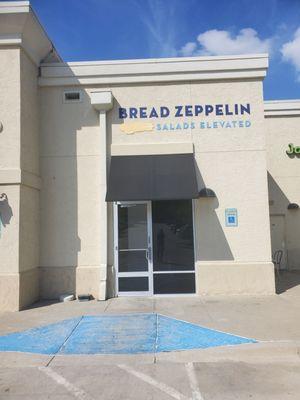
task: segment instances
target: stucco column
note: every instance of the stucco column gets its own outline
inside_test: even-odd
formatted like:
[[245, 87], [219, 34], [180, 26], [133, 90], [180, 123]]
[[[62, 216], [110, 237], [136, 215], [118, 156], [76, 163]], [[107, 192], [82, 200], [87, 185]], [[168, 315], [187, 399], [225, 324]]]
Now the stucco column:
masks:
[[107, 144], [106, 140], [107, 134], [107, 130], [106, 113], [113, 107], [113, 99], [112, 94], [109, 90], [104, 92], [96, 91], [91, 93], [91, 103], [99, 113], [99, 127], [100, 131], [99, 140], [99, 149], [103, 151], [101, 159], [101, 167], [100, 182], [98, 182], [101, 188], [101, 193], [99, 201], [99, 206], [101, 210], [100, 237], [100, 241], [99, 246], [101, 246], [100, 263], [100, 276], [98, 300], [105, 300], [107, 293], [106, 287], [107, 279], [107, 250], [108, 242], [107, 237], [108, 237], [107, 214], [107, 204], [105, 200], [106, 193], [107, 171], [107, 153], [106, 155]]

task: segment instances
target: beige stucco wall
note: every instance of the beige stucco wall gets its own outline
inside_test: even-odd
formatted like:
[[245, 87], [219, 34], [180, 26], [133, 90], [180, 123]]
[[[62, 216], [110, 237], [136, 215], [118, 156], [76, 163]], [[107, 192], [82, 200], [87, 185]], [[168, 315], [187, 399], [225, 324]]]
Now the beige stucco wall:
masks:
[[[41, 88], [41, 171], [43, 182], [41, 193], [41, 255], [40, 264], [43, 278], [42, 282], [48, 281], [50, 285], [42, 284], [42, 297], [49, 298], [57, 297], [59, 288], [60, 293], [91, 293], [98, 298], [101, 261], [102, 241], [100, 235], [100, 230], [103, 210], [99, 206], [99, 199], [101, 195], [101, 166], [105, 153], [105, 149], [99, 148], [100, 135], [98, 118], [98, 113], [92, 108], [88, 94], [83, 89], [83, 103], [63, 103], [63, 93], [66, 88]], [[80, 274], [80, 278], [76, 278], [76, 274]], [[65, 285], [60, 284], [65, 280]]]
[[[3, 156], [1, 172], [4, 185], [13, 173], [7, 169], [22, 170], [19, 184], [4, 188], [8, 195], [13, 217], [3, 232], [0, 244], [7, 254], [0, 270], [12, 282], [9, 286], [20, 292], [13, 308], [21, 307], [37, 299], [40, 293], [43, 298], [56, 298], [63, 293], [91, 293], [98, 299], [101, 280], [109, 279], [108, 292], [113, 293], [114, 286], [113, 253], [113, 219], [112, 206], [108, 206], [108, 262], [105, 261], [101, 227], [104, 218], [101, 200], [105, 194], [105, 177], [102, 166], [107, 155], [108, 167], [112, 147], [132, 154], [152, 152], [167, 145], [169, 150], [179, 152], [178, 147], [194, 149], [199, 185], [210, 187], [216, 192], [217, 198], [207, 200], [199, 199], [194, 201], [195, 241], [197, 288], [199, 294], [226, 293], [272, 293], [274, 289], [273, 271], [271, 259], [266, 176], [265, 139], [261, 81], [232, 81], [209, 83], [186, 83], [82, 88], [82, 103], [63, 103], [63, 92], [72, 87], [37, 87], [37, 68], [23, 52], [14, 49], [5, 51], [4, 62], [11, 62], [14, 55], [17, 68], [6, 69], [8, 77], [1, 82], [3, 88], [9, 80], [15, 83], [11, 92], [12, 100], [5, 103], [15, 107], [2, 118], [6, 130], [11, 125], [11, 135], [4, 141], [5, 130], [1, 135]], [[251, 127], [231, 129], [198, 129], [175, 132], [144, 132], [128, 135], [121, 131], [117, 107], [167, 105], [170, 109], [178, 104], [251, 103], [251, 116], [242, 117], [251, 121]], [[102, 148], [98, 115], [89, 102], [92, 90], [111, 90], [114, 97], [114, 109], [108, 112], [107, 125], [107, 149]], [[225, 227], [225, 208], [238, 208], [239, 225], [236, 229]], [[156, 119], [155, 123], [177, 123], [198, 118], [174, 118], [170, 116], [165, 120]], [[230, 120], [237, 117], [214, 117], [205, 117], [206, 122], [219, 119]], [[261, 272], [264, 278], [258, 286], [257, 274]], [[18, 68], [22, 71], [17, 80]], [[229, 279], [223, 278], [225, 270]]]
[[0, 266], [0, 310], [16, 310], [19, 306], [19, 299], [18, 295], [19, 287], [19, 217], [20, 195], [20, 188], [16, 183], [16, 177], [20, 168], [20, 61], [20, 50], [13, 48], [0, 48], [0, 119], [3, 125], [3, 130], [0, 134], [0, 193], [6, 193], [8, 201], [0, 205], [1, 221], [2, 219], [1, 227], [0, 250], [1, 257]]
[[283, 215], [285, 228], [284, 236], [287, 255], [287, 267], [290, 269], [300, 269], [300, 247], [299, 243], [300, 231], [300, 210], [287, 210], [288, 203], [295, 203], [300, 204], [300, 158], [296, 156], [290, 157], [285, 153], [288, 149], [288, 144], [292, 143], [296, 146], [300, 146], [300, 137], [299, 132], [300, 116], [279, 116], [277, 117], [269, 117], [265, 119], [267, 139], [268, 170], [269, 174], [269, 187], [270, 215]]
[[0, 104], [1, 114], [0, 118], [4, 128], [2, 133], [0, 135], [0, 166], [3, 174], [3, 169], [16, 169], [20, 167], [20, 93], [20, 50], [13, 48], [0, 48], [0, 56], [1, 60], [0, 65]]
[[19, 249], [20, 257], [20, 307], [23, 307], [39, 299], [39, 242], [40, 224], [39, 198], [40, 194], [39, 157], [39, 111], [38, 74], [38, 68], [22, 50], [20, 54], [21, 58], [21, 73], [20, 77], [21, 81], [21, 152], [20, 156], [22, 175], [28, 178], [22, 180], [20, 198], [20, 245]]
[[[105, 272], [102, 257], [104, 252], [101, 236], [101, 206], [103, 176], [101, 167], [106, 150], [109, 164], [111, 145], [117, 150], [119, 145], [126, 146], [130, 155], [130, 145], [134, 154], [152, 152], [155, 145], [188, 143], [193, 145], [198, 168], [199, 187], [204, 184], [216, 191], [217, 200], [195, 200], [196, 261], [198, 293], [274, 293], [274, 277], [271, 259], [264, 126], [262, 91], [262, 83], [257, 81], [234, 81], [210, 83], [186, 83], [82, 88], [83, 102], [63, 104], [63, 92], [72, 87], [41, 87], [41, 171], [43, 182], [41, 194], [41, 247], [42, 297], [55, 297], [64, 291], [80, 293], [89, 292], [97, 297], [99, 290], [99, 279]], [[187, 130], [183, 132], [143, 132], [127, 135], [121, 131], [117, 107], [167, 105], [170, 109], [177, 104], [204, 104], [227, 103], [251, 103], [251, 116], [242, 118], [251, 120], [251, 128]], [[90, 104], [90, 93], [95, 90], [111, 90], [114, 97], [114, 109], [108, 112], [107, 123], [107, 149], [99, 148], [99, 130], [97, 113]], [[113, 264], [113, 225], [111, 206], [108, 213], [108, 265]], [[235, 228], [225, 227], [225, 208], [238, 208], [239, 226]], [[236, 117], [208, 117], [204, 120], [232, 119]], [[165, 120], [153, 122], [175, 122], [170, 116]], [[110, 281], [108, 285], [109, 291], [113, 291], [114, 282]], [[225, 269], [228, 274], [228, 281], [222, 279]], [[257, 284], [260, 270], [264, 278]], [[113, 280], [113, 271], [109, 268], [108, 275]], [[207, 286], [202, 272], [207, 271]], [[211, 280], [215, 282], [214, 291], [210, 284]], [[176, 118], [177, 123], [185, 119]]]
[[3, 130], [0, 134], [0, 192], [7, 194], [7, 201], [0, 204], [0, 210], [2, 222], [0, 244], [1, 261], [0, 266], [0, 310], [17, 310], [35, 301], [39, 296], [38, 268], [39, 262], [39, 246], [38, 242], [39, 232], [39, 194], [37, 188], [39, 183], [38, 170], [38, 162], [39, 156], [38, 139], [39, 133], [38, 129], [37, 68], [19, 48], [0, 48], [0, 118], [3, 125]]
[[39, 176], [39, 91], [37, 82], [38, 74], [38, 68], [29, 58], [23, 50], [20, 53], [20, 68], [21, 90], [21, 168], [29, 173]]
[[[149, 132], [127, 135], [121, 131], [116, 107], [110, 115], [112, 126], [112, 145], [124, 144], [131, 145], [142, 144], [151, 150], [151, 143], [193, 143], [198, 172], [199, 187], [205, 186], [214, 190], [218, 198], [206, 200], [200, 199], [194, 201], [194, 215], [196, 243], [197, 290], [199, 294], [230, 293], [274, 293], [274, 277], [271, 256], [267, 184], [264, 119], [263, 108], [262, 83], [251, 81], [238, 82], [234, 81], [225, 82], [157, 85], [145, 86], [137, 86], [133, 88], [112, 88], [117, 103], [123, 107], [138, 106], [156, 106], [166, 105], [171, 109], [178, 104], [218, 104], [251, 103], [251, 116], [237, 117], [221, 116], [201, 117], [206, 121], [241, 119], [250, 119], [252, 127], [235, 129], [197, 129], [175, 132]], [[239, 227], [235, 228], [225, 226], [225, 208], [238, 208]], [[156, 122], [176, 123], [186, 121], [198, 121], [197, 117], [175, 118], [169, 117]], [[258, 275], [261, 271], [261, 280], [258, 286]], [[228, 274], [224, 281], [224, 273]], [[213, 286], [208, 282], [214, 282]]]

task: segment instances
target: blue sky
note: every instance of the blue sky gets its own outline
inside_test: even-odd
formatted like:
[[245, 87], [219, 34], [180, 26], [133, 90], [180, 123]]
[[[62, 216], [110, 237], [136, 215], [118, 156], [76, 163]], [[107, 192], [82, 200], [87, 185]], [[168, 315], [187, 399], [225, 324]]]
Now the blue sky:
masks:
[[129, 0], [31, 0], [31, 4], [64, 61], [119, 59], [233, 54], [266, 52], [270, 52], [270, 67], [264, 83], [264, 99], [285, 99], [300, 98], [300, 0]]

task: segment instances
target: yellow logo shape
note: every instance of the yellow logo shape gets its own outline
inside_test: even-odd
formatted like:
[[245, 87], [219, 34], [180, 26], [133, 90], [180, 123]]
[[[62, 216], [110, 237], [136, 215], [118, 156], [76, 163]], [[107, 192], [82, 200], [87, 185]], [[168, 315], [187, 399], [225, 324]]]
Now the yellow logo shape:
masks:
[[154, 127], [152, 123], [148, 122], [131, 122], [129, 123], [123, 123], [120, 127], [121, 131], [127, 134], [133, 134], [138, 132], [153, 131]]

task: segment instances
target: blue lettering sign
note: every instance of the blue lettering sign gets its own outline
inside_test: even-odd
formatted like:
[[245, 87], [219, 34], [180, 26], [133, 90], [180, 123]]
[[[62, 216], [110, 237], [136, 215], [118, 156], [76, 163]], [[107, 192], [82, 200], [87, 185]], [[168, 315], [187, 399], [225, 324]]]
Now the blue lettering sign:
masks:
[[158, 118], [158, 115], [155, 108], [153, 107], [150, 113], [150, 116], [148, 117], [153, 118]]
[[170, 112], [169, 108], [164, 106], [163, 106], [161, 107], [160, 108], [160, 116], [163, 118], [165, 118], [169, 116]]
[[118, 110], [119, 119], [135, 119], [139, 118], [143, 119], [150, 118], [166, 118], [170, 116], [176, 118], [193, 117], [197, 117], [201, 115], [210, 116], [210, 115], [221, 116], [226, 116], [251, 114], [251, 110], [250, 103], [243, 104], [239, 104], [211, 104], [181, 105], [177, 105], [172, 109], [164, 105], [156, 108], [143, 106], [137, 107], [127, 107], [129, 108], [120, 107]]
[[175, 106], [175, 117], [183, 117], [182, 110], [183, 106]]
[[123, 119], [127, 118], [127, 112], [125, 108], [119, 108], [119, 119]]

